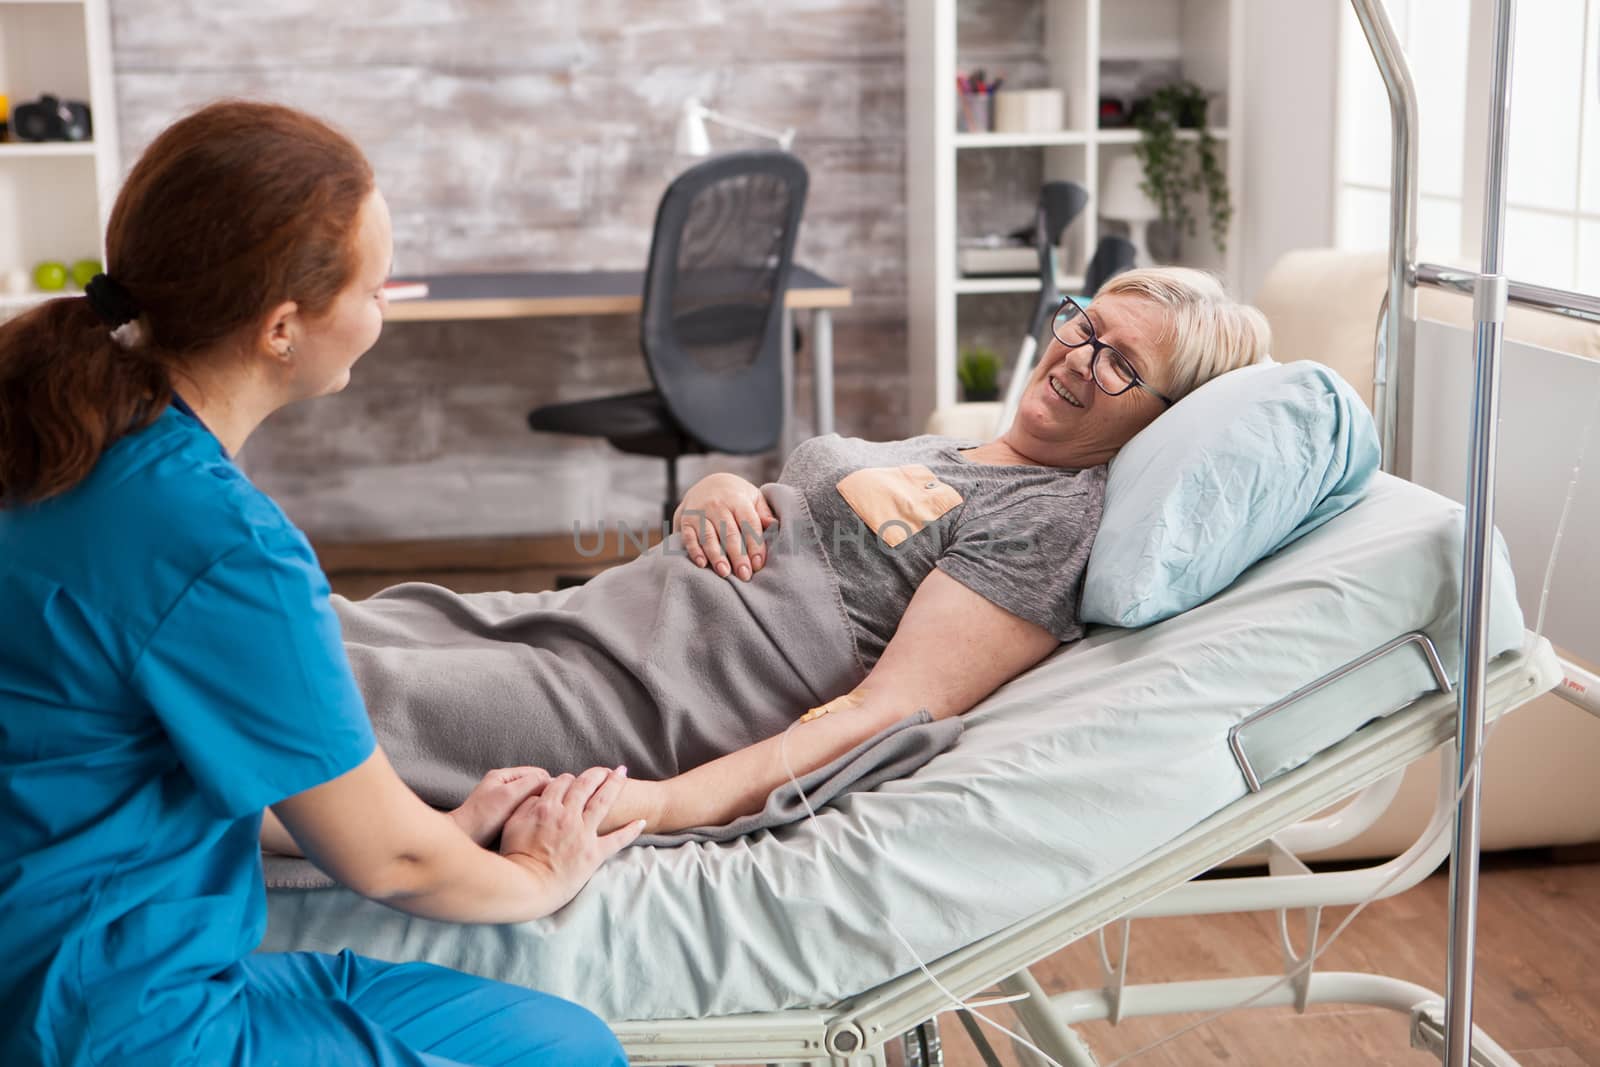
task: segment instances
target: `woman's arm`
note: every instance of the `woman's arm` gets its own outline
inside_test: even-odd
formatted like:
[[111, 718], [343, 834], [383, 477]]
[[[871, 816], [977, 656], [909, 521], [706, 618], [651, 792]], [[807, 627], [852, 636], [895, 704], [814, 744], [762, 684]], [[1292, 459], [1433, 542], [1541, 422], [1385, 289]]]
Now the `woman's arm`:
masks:
[[317, 866], [346, 886], [409, 914], [455, 922], [503, 923], [524, 921], [546, 915], [571, 899], [600, 864], [634, 839], [642, 828], [637, 822], [601, 837], [596, 833], [621, 787], [621, 776], [605, 770], [588, 771], [577, 778], [564, 774], [522, 801], [505, 824], [499, 856], [477, 845], [450, 816], [430, 808], [399, 779], [380, 747], [361, 765], [339, 777], [272, 806], [283, 827]]
[[[937, 719], [964, 713], [997, 688], [1040, 661], [1060, 644], [1051, 633], [1004, 610], [937, 569], [920, 584], [886, 650], [866, 679], [850, 693], [827, 705], [828, 713], [791, 729], [786, 736], [788, 761], [797, 777], [826, 763], [921, 708]], [[670, 832], [695, 826], [718, 825], [760, 809], [771, 791], [789, 778], [782, 756], [783, 736], [768, 739], [705, 764], [662, 783], [629, 783], [653, 797], [658, 814], [645, 813], [651, 832]], [[634, 797], [622, 802], [634, 810]]]

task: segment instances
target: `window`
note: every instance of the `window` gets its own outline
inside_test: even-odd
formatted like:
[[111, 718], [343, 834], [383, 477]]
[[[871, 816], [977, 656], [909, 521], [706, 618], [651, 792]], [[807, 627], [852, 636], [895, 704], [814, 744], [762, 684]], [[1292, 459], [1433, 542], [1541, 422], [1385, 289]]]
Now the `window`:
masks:
[[[1515, 25], [1507, 185], [1505, 272], [1514, 280], [1600, 293], [1600, 97], [1596, 82], [1600, 28], [1600, 0], [1540, 0], [1518, 5]], [[1480, 253], [1492, 0], [1389, 0], [1388, 9], [1409, 61], [1418, 96], [1419, 174], [1418, 253], [1422, 260], [1476, 266]], [[1343, 248], [1386, 248], [1388, 240], [1390, 137], [1387, 97], [1355, 15], [1346, 7], [1340, 37], [1336, 242]]]

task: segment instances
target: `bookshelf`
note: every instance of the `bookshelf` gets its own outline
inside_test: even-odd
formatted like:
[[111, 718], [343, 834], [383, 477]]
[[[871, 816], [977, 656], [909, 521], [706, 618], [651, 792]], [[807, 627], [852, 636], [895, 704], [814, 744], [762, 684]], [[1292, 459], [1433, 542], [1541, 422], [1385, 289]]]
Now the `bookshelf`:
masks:
[[[47, 93], [90, 104], [94, 135], [90, 142], [0, 143], [0, 320], [60, 293], [32, 290], [34, 265], [50, 259], [70, 265], [78, 259], [103, 259], [103, 235], [120, 177], [109, 18], [105, 0], [0, 0], [0, 92], [8, 95], [12, 108]], [[9, 291], [12, 277], [26, 277], [28, 290], [20, 293]]]
[[[1132, 152], [1140, 136], [1133, 128], [1100, 128], [1099, 97], [1131, 69], [1165, 69], [1200, 86], [1210, 98], [1209, 130], [1219, 141], [1235, 211], [1223, 254], [1211, 244], [1203, 199], [1191, 204], [1199, 224], [1196, 236], [1182, 239], [1174, 262], [1210, 270], [1237, 289], [1240, 204], [1242, 200], [1243, 0], [1042, 0], [1022, 18], [1015, 17], [1026, 5], [1006, 5], [1016, 25], [996, 26], [981, 21], [997, 6], [968, 0], [928, 0], [921, 17], [906, 19], [908, 302], [910, 417], [916, 427], [934, 410], [957, 401], [956, 359], [963, 343], [962, 310], [995, 296], [1038, 291], [1036, 276], [961, 276], [957, 248], [976, 219], [996, 219], [1006, 208], [1017, 225], [1031, 216], [1037, 188], [1024, 197], [1021, 177], [1074, 181], [1089, 190], [1089, 207], [1064, 233], [1061, 252], [1064, 288], [1082, 283], [1082, 272], [1103, 233], [1123, 232], [1119, 224], [1097, 216], [1100, 186], [1114, 157]], [[956, 72], [981, 67], [1005, 72], [1006, 88], [1053, 88], [1065, 91], [1064, 129], [1033, 133], [959, 132]], [[998, 194], [1015, 201], [1002, 206], [983, 203]], [[1178, 138], [1193, 141], [1199, 132], [1183, 129]]]

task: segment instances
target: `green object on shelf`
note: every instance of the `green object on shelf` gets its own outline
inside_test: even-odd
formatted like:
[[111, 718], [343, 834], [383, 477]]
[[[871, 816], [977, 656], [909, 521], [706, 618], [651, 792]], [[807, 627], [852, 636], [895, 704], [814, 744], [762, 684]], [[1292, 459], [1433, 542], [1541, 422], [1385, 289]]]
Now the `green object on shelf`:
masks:
[[36, 265], [33, 272], [33, 282], [36, 288], [42, 291], [58, 291], [64, 289], [69, 278], [68, 268], [62, 263], [55, 261], [45, 261]]
[[964, 396], [969, 401], [993, 400], [999, 396], [998, 379], [1000, 367], [999, 357], [993, 350], [984, 346], [973, 346], [963, 351], [958, 361], [957, 372]]
[[91, 259], [85, 258], [73, 263], [70, 269], [72, 281], [81, 289], [85, 289], [91, 280], [98, 274], [103, 272], [102, 263], [97, 259]]
[[[1205, 191], [1212, 239], [1219, 252], [1225, 251], [1227, 231], [1233, 212], [1226, 174], [1220, 161], [1218, 143], [1206, 122], [1209, 102], [1203, 90], [1192, 82], [1182, 81], [1161, 87], [1134, 106], [1131, 119], [1142, 135], [1134, 150], [1144, 169], [1145, 180], [1141, 188], [1160, 209], [1162, 222], [1174, 225], [1181, 232], [1193, 237], [1198, 227], [1184, 195]], [[1197, 136], [1193, 161], [1186, 145], [1177, 138], [1178, 128], [1195, 128]]]

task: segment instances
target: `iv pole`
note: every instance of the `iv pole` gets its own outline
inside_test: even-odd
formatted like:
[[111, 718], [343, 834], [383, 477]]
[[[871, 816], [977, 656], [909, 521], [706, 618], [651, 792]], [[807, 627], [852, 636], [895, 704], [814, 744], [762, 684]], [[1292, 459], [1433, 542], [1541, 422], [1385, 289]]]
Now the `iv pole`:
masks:
[[1481, 272], [1474, 284], [1475, 376], [1463, 570], [1462, 655], [1457, 723], [1458, 787], [1471, 774], [1459, 796], [1450, 870], [1450, 935], [1448, 943], [1444, 1064], [1448, 1067], [1468, 1067], [1471, 1055], [1474, 962], [1479, 864], [1479, 828], [1482, 774], [1473, 772], [1483, 744], [1486, 646], [1491, 571], [1501, 349], [1507, 298], [1507, 280], [1501, 269], [1505, 228], [1505, 184], [1515, 0], [1495, 0]]
[[[1472, 1003], [1480, 840], [1481, 774], [1475, 773], [1483, 742], [1485, 680], [1501, 347], [1509, 284], [1501, 270], [1504, 238], [1506, 152], [1515, 0], [1495, 0], [1481, 274], [1472, 278], [1475, 328], [1475, 369], [1464, 541], [1461, 632], [1462, 650], [1457, 721], [1457, 783], [1460, 790], [1452, 849], [1444, 1043], [1445, 1067], [1469, 1067], [1471, 1057]], [[1384, 346], [1376, 374], [1383, 420], [1385, 469], [1395, 469], [1393, 418], [1407, 398], [1399, 394], [1415, 328], [1417, 271], [1415, 222], [1417, 194], [1416, 96], [1404, 55], [1381, 0], [1350, 0], [1389, 94], [1392, 132], [1389, 287], [1386, 314], [1382, 321]]]

